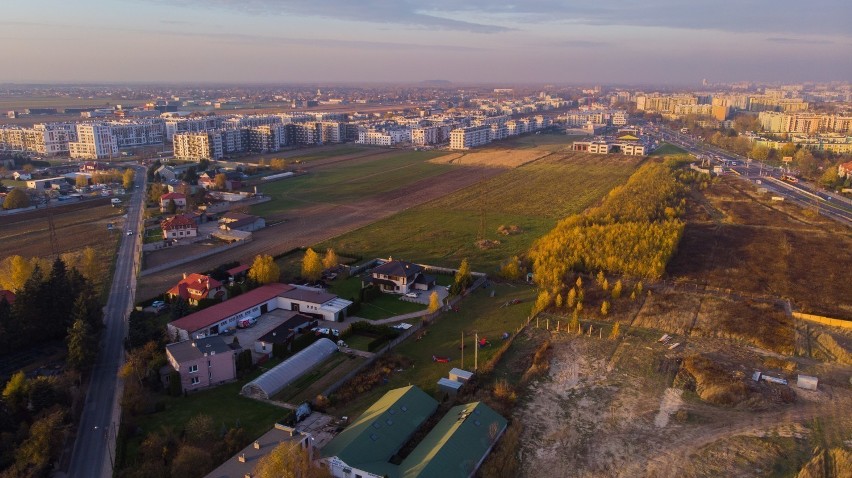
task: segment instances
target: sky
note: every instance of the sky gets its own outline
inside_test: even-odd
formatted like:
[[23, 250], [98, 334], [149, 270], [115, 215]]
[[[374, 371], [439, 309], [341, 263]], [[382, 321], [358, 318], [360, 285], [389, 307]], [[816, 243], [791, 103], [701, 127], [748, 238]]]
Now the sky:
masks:
[[4, 0], [0, 25], [0, 82], [94, 83], [109, 82], [235, 83], [410, 82], [439, 79], [462, 83], [510, 84], [514, 83], [699, 85], [704, 78], [712, 83], [740, 81], [783, 82], [852, 80], [852, 0], [516, 0]]

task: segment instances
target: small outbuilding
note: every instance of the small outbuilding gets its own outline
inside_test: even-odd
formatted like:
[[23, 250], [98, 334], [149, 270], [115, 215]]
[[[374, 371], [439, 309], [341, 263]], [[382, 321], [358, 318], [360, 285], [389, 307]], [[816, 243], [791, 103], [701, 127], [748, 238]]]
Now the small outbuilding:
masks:
[[437, 383], [440, 392], [448, 394], [451, 397], [455, 397], [463, 384], [457, 381], [441, 377]]
[[338, 351], [337, 345], [332, 341], [326, 338], [321, 338], [303, 350], [294, 355], [242, 387], [241, 394], [254, 398], [269, 399], [285, 387]]
[[465, 383], [473, 377], [473, 372], [468, 371], [456, 368], [452, 368], [449, 373], [449, 379], [461, 383]]
[[797, 387], [808, 390], [817, 390], [818, 386], [818, 379], [817, 377], [798, 374]]

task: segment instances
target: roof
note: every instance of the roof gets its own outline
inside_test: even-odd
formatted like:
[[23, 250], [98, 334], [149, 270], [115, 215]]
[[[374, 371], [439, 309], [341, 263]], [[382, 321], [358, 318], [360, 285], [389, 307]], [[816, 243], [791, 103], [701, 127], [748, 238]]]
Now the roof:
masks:
[[411, 277], [416, 274], [423, 271], [423, 267], [419, 265], [403, 261], [393, 260], [373, 269], [371, 272], [375, 274], [382, 274], [401, 277], [403, 276], [407, 277]]
[[196, 273], [192, 273], [180, 281], [166, 293], [170, 295], [175, 296], [179, 296], [185, 299], [191, 298], [197, 300], [206, 298], [210, 291], [222, 286], [221, 282], [208, 276]]
[[227, 344], [221, 336], [213, 336], [201, 339], [187, 340], [180, 342], [167, 345], [166, 349], [178, 363], [194, 360], [202, 357], [206, 354], [225, 353], [231, 351], [231, 347]]
[[236, 229], [256, 222], [262, 218], [255, 216], [249, 216], [228, 222], [219, 221], [226, 227], [230, 229]]
[[197, 228], [195, 221], [188, 216], [184, 215], [178, 215], [163, 221], [162, 220], [161, 227], [164, 230], [169, 230], [173, 229], [190, 227], [191, 228]]
[[449, 373], [450, 375], [454, 375], [460, 378], [467, 380], [471, 379], [473, 375], [473, 372], [472, 372], [457, 368], [452, 368]]
[[414, 433], [437, 409], [438, 402], [414, 385], [389, 391], [323, 448], [320, 454], [324, 457], [337, 457], [348, 465], [383, 476], [391, 465], [387, 462], [405, 443]]
[[279, 296], [293, 300], [322, 304], [337, 298], [337, 296], [326, 292], [320, 289], [310, 288], [304, 288], [296, 286], [292, 286], [292, 289], [287, 291], [282, 292]]
[[[230, 458], [224, 463], [205, 476], [205, 478], [243, 478], [253, 472], [259, 460], [264, 457], [282, 443], [291, 443], [294, 447], [309, 437], [309, 435], [300, 433], [293, 435], [287, 428], [277, 425], [256, 440], [260, 445], [259, 449], [254, 447], [254, 442]], [[241, 462], [239, 458], [241, 455], [245, 457], [245, 461]]]
[[460, 389], [463, 384], [454, 380], [451, 380], [447, 378], [441, 377], [437, 383], [439, 387], [443, 386], [457, 390]]
[[257, 218], [258, 216], [251, 215], [237, 212], [233, 212], [229, 211], [221, 216], [220, 222], [225, 221], [225, 222], [232, 221], [238, 221], [247, 218]]
[[317, 319], [301, 314], [297, 314], [292, 317], [257, 339], [258, 342], [273, 343], [284, 343], [288, 341], [290, 337], [294, 335], [293, 331], [297, 328], [309, 323], [313, 323]]
[[202, 328], [213, 325], [221, 320], [258, 305], [276, 297], [283, 292], [290, 290], [294, 286], [278, 283], [273, 283], [262, 286], [233, 298], [189, 315], [170, 323], [173, 327], [187, 331], [191, 333]]
[[16, 296], [12, 291], [6, 290], [0, 290], [0, 300], [5, 299], [10, 305], [14, 303], [16, 298]]
[[501, 436], [507, 425], [508, 421], [482, 402], [475, 402], [451, 408], [444, 417], [423, 439], [420, 443], [399, 466], [398, 478], [440, 477], [445, 478], [462, 477], [467, 478], [474, 473], [493, 445]]
[[182, 193], [175, 192], [171, 192], [169, 193], [163, 194], [161, 197], [161, 201], [165, 199], [167, 200], [178, 199], [186, 199], [186, 196]]
[[431, 284], [437, 280], [437, 277], [434, 275], [430, 275], [422, 274], [417, 277], [414, 282], [416, 284]]
[[249, 265], [241, 265], [227, 270], [226, 272], [231, 276], [233, 276], [244, 272], [249, 270], [251, 266]]
[[240, 393], [247, 396], [257, 397], [268, 400], [278, 392], [308, 371], [313, 368], [338, 351], [336, 344], [328, 338], [321, 338], [309, 346], [279, 364], [250, 382], [243, 386]]

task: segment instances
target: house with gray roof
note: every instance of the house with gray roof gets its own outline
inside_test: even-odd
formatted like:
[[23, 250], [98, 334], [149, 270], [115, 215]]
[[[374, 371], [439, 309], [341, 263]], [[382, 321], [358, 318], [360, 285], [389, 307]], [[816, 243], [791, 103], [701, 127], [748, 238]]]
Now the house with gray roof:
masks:
[[212, 336], [210, 337], [187, 340], [167, 345], [166, 354], [168, 361], [172, 368], [180, 374], [181, 386], [183, 392], [198, 390], [236, 380], [236, 356], [242, 349], [236, 344], [229, 344], [220, 336]]
[[397, 260], [391, 260], [374, 268], [371, 272], [371, 283], [376, 286], [383, 292], [397, 294], [405, 294], [417, 290], [426, 291], [435, 286], [436, 278], [434, 275], [427, 275], [423, 266], [405, 261]]

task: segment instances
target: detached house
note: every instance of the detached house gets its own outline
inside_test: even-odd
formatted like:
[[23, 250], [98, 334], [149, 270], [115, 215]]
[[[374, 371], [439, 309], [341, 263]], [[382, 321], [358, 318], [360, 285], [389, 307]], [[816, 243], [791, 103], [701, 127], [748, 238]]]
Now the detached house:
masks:
[[199, 339], [188, 340], [167, 345], [166, 350], [167, 358], [171, 367], [180, 374], [180, 378], [182, 391], [192, 391], [232, 381], [236, 378], [236, 356], [242, 349], [236, 344], [228, 345], [221, 336], [213, 336]]
[[166, 211], [168, 208], [170, 202], [174, 202], [176, 208], [186, 208], [186, 197], [183, 193], [171, 192], [162, 195], [160, 199], [160, 208], [161, 212]]
[[436, 276], [425, 274], [425, 269], [419, 265], [403, 261], [396, 260], [392, 260], [374, 268], [371, 272], [371, 283], [379, 287], [381, 291], [389, 293], [401, 294], [405, 294], [415, 290], [427, 291], [436, 284]]
[[180, 297], [193, 305], [197, 305], [200, 300], [207, 299], [212, 299], [225, 300], [227, 297], [227, 292], [221, 282], [208, 276], [196, 273], [188, 274], [184, 274], [184, 278], [173, 287], [167, 291], [167, 295], [172, 298]]
[[198, 227], [196, 223], [191, 217], [184, 215], [178, 215], [164, 220], [161, 224], [164, 239], [178, 239], [196, 237]]

